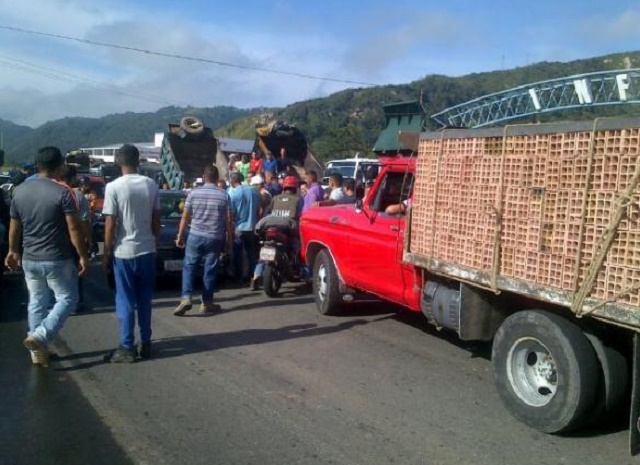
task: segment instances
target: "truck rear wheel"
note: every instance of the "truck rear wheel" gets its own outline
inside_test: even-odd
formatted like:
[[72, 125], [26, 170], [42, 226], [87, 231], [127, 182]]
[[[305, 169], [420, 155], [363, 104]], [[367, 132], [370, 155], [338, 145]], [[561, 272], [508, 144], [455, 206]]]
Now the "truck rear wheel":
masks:
[[598, 425], [601, 422], [605, 422], [611, 419], [611, 415], [615, 414], [625, 399], [629, 378], [629, 372], [625, 356], [617, 349], [613, 347], [597, 336], [586, 331], [586, 335], [593, 347], [600, 367], [600, 373], [595, 405], [590, 414], [590, 424]]
[[340, 312], [341, 302], [341, 296], [339, 290], [339, 280], [335, 265], [331, 256], [327, 250], [321, 250], [318, 254], [314, 262], [313, 277], [313, 291], [318, 312], [324, 315], [335, 315]]
[[580, 328], [560, 316], [550, 312], [534, 310], [516, 313], [506, 319], [497, 332], [493, 342], [492, 359], [497, 389], [506, 407], [517, 419], [538, 430], [547, 433], [560, 433], [575, 429], [585, 420], [587, 411], [593, 406], [598, 386], [598, 363], [592, 346]]

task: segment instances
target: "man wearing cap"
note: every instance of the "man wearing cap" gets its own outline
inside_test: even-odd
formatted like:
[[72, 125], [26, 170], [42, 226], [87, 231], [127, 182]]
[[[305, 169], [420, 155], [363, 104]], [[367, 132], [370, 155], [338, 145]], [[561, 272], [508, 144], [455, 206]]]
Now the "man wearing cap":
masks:
[[[112, 363], [130, 363], [135, 361], [136, 355], [144, 359], [151, 357], [151, 324], [152, 300], [155, 282], [156, 258], [156, 241], [161, 231], [159, 195], [158, 187], [152, 179], [137, 173], [139, 162], [139, 150], [133, 145], [125, 144], [116, 152], [116, 162], [122, 169], [122, 176], [106, 185], [103, 213], [105, 220], [105, 236], [103, 266], [107, 272], [113, 269], [116, 291], [116, 313], [119, 323], [120, 340], [119, 347], [108, 358]], [[135, 339], [136, 312], [140, 335], [140, 343], [136, 354]]]
[[[182, 290], [181, 301], [173, 312], [174, 316], [182, 316], [192, 308], [193, 283], [197, 267], [200, 262], [204, 261], [202, 302], [199, 313], [211, 313], [219, 310], [220, 306], [214, 303], [214, 295], [216, 284], [216, 273], [220, 256], [224, 249], [225, 244], [231, 244], [232, 234], [229, 207], [229, 198], [225, 191], [217, 186], [219, 179], [219, 172], [216, 166], [208, 165], [203, 172], [204, 185], [191, 191], [186, 200], [176, 240], [176, 245], [181, 248], [186, 248], [182, 274]], [[184, 239], [186, 228], [191, 224], [188, 240]]]
[[252, 177], [250, 181], [250, 185], [258, 192], [261, 197], [261, 204], [260, 219], [268, 214], [269, 214], [270, 207], [273, 200], [271, 193], [265, 188], [264, 184], [264, 180], [261, 175], [257, 175]]
[[[56, 181], [64, 173], [64, 158], [57, 147], [43, 147], [38, 152], [36, 158], [39, 174], [37, 178], [16, 188], [12, 202], [10, 216], [9, 252], [4, 263], [9, 269], [16, 269], [22, 265], [29, 295], [28, 314], [29, 332], [22, 344], [31, 351], [32, 363], [48, 366], [48, 344], [57, 335], [70, 313], [75, 310], [78, 303], [78, 275], [85, 275], [89, 265], [86, 247], [78, 214], [77, 202], [71, 189]], [[74, 248], [79, 258], [77, 267], [74, 255]], [[19, 252], [22, 235], [23, 253]]]

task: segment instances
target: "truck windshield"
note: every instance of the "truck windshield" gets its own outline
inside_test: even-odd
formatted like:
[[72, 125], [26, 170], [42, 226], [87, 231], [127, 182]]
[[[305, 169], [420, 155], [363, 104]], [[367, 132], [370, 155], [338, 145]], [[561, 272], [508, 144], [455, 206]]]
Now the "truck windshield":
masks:
[[177, 220], [181, 218], [184, 205], [186, 199], [186, 195], [180, 191], [172, 192], [161, 192], [159, 197], [161, 210], [161, 220]]

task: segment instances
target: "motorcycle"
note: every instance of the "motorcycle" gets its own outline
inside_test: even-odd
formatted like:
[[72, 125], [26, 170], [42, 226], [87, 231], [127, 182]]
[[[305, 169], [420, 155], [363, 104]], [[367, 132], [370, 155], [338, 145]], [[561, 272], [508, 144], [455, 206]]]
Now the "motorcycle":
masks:
[[264, 263], [264, 269], [262, 275], [264, 291], [267, 296], [276, 298], [283, 282], [287, 281], [294, 282], [300, 280], [300, 272], [301, 268], [298, 254], [294, 252], [293, 246], [294, 234], [290, 228], [285, 227], [267, 226], [261, 236], [261, 248], [259, 254], [260, 263]]

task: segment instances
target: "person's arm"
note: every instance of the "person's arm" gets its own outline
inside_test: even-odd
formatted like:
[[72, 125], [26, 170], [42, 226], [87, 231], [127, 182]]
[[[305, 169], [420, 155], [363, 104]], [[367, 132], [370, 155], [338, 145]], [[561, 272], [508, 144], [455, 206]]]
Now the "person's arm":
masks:
[[79, 257], [79, 266], [78, 273], [80, 277], [87, 273], [89, 266], [88, 255], [85, 238], [82, 225], [78, 216], [74, 214], [67, 214], [65, 217], [68, 230], [70, 235], [71, 241]]
[[155, 185], [152, 190], [154, 198], [154, 205], [152, 213], [152, 234], [155, 236], [156, 240], [160, 238], [162, 225], [161, 224], [161, 208], [159, 198], [159, 190]]
[[82, 196], [78, 198], [78, 204], [79, 208], [81, 225], [83, 236], [85, 240], [86, 247], [89, 254], [92, 249], [92, 221], [90, 209], [89, 205], [85, 198]]
[[116, 233], [117, 221], [116, 217], [117, 211], [117, 201], [115, 192], [113, 189], [113, 184], [109, 183], [106, 187], [102, 213], [105, 220], [104, 231], [104, 247], [102, 264], [105, 272], [109, 273], [112, 266], [113, 251]]
[[17, 218], [11, 218], [9, 225], [9, 250], [4, 264], [11, 270], [17, 270], [21, 265], [20, 241], [22, 233], [22, 223]]
[[227, 211], [227, 238], [226, 245], [227, 251], [230, 251], [233, 245], [234, 241], [234, 223], [235, 219], [234, 214], [230, 206]]
[[90, 222], [88, 221], [82, 221], [81, 224], [82, 233], [85, 240], [86, 247], [89, 252], [92, 248], [93, 243], [92, 236], [92, 227]]
[[181, 248], [185, 247], [184, 236], [186, 229], [189, 225], [191, 221], [192, 215], [192, 204], [193, 192], [190, 192], [187, 197], [184, 204], [183, 211], [176, 238], [175, 242], [177, 247]]
[[320, 206], [318, 207], [329, 206], [333, 206], [337, 204], [337, 201], [333, 198], [330, 197], [330, 198], [326, 200], [322, 200], [314, 203], [314, 206]]
[[400, 203], [398, 204], [393, 204], [386, 207], [385, 212], [387, 214], [393, 215], [396, 214], [402, 214], [406, 213], [407, 207], [404, 203]]
[[177, 247], [181, 248], [185, 248], [184, 235], [186, 229], [189, 225], [191, 220], [191, 214], [189, 210], [185, 208], [182, 215], [177, 235], [175, 242]]

